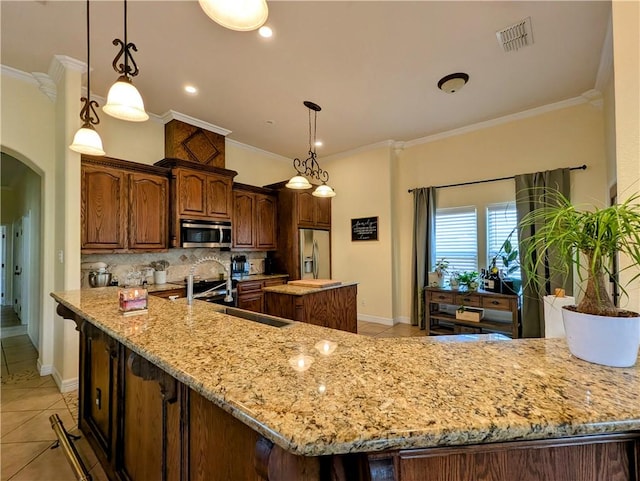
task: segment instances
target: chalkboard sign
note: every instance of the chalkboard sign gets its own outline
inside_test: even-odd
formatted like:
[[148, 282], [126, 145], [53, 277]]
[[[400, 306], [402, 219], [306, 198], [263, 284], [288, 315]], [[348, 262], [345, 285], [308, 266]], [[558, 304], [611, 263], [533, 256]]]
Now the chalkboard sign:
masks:
[[352, 241], [361, 241], [378, 240], [378, 217], [367, 217], [365, 218], [351, 219]]

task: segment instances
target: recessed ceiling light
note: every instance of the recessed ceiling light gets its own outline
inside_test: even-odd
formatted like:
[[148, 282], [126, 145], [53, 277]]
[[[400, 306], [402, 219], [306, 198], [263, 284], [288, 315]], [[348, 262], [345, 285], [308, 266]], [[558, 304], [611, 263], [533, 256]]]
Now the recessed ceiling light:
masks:
[[317, 140], [315, 143], [315, 146], [320, 147], [324, 144], [323, 143], [321, 140]]
[[185, 92], [189, 94], [196, 94], [198, 91], [199, 90], [195, 87], [191, 85], [188, 85], [184, 87]]
[[272, 29], [268, 26], [264, 25], [266, 26], [259, 27], [261, 28], [258, 30], [259, 35], [263, 37], [264, 38], [268, 38], [272, 37], [273, 33]]

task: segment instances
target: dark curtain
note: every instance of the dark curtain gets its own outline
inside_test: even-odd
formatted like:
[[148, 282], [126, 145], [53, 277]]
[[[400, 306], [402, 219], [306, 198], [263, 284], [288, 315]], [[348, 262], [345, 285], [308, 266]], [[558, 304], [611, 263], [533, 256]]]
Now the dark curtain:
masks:
[[[570, 169], [566, 168], [515, 176], [517, 220], [519, 224], [526, 214], [551, 202], [551, 194], [555, 191], [562, 193], [565, 197], [570, 198]], [[548, 265], [549, 259], [545, 259], [544, 265], [540, 265], [539, 276], [544, 276], [547, 280], [544, 291], [539, 291], [535, 283], [529, 283], [525, 272], [522, 273], [523, 296], [522, 301], [522, 337], [543, 337], [545, 332], [544, 319], [543, 296], [550, 294], [558, 287], [564, 287], [568, 295], [572, 294], [573, 278], [571, 272], [568, 278], [561, 278], [557, 275], [551, 275]], [[520, 263], [524, 266], [523, 251], [523, 242], [537, 231], [537, 226], [533, 226], [520, 231], [519, 241]]]
[[425, 329], [425, 310], [423, 290], [426, 284], [427, 274], [433, 264], [435, 249], [435, 187], [413, 189], [414, 209], [413, 241], [412, 260], [412, 283], [411, 321], [412, 325], [419, 325], [421, 329]]

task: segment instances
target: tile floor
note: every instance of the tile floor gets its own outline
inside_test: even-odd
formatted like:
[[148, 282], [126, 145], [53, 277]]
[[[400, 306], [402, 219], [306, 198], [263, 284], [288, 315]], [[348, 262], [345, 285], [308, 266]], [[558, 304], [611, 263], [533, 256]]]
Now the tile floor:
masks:
[[[37, 352], [26, 335], [1, 339], [1, 366], [2, 370], [0, 400], [0, 481], [75, 481], [75, 477], [61, 449], [51, 449], [56, 438], [49, 421], [49, 416], [58, 413], [67, 431], [77, 435], [77, 391], [61, 394], [51, 376], [39, 376], [36, 368]], [[424, 336], [426, 332], [406, 324], [390, 326], [364, 321], [358, 321], [358, 334], [376, 337], [393, 337]], [[85, 439], [81, 437], [76, 446], [94, 481], [101, 481], [107, 479], [92, 450]]]
[[[77, 391], [61, 394], [51, 376], [40, 376], [36, 369], [37, 352], [26, 335], [3, 338], [1, 344], [1, 353], [2, 369], [0, 399], [0, 480], [5, 481], [75, 481], [75, 477], [64, 454], [60, 448], [51, 449], [56, 439], [49, 420], [51, 414], [58, 414], [65, 428], [73, 434], [78, 434], [77, 425]], [[82, 437], [75, 444], [94, 481], [102, 481], [107, 479], [87, 441]]]

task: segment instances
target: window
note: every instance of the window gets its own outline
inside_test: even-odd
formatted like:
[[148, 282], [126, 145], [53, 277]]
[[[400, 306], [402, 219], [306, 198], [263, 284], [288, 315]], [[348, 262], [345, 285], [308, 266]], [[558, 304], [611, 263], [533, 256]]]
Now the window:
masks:
[[[518, 249], [517, 215], [515, 204], [510, 203], [504, 204], [497, 204], [487, 207], [487, 266], [491, 266], [491, 261], [498, 253], [506, 240], [511, 234], [510, 242], [514, 250]], [[521, 277], [519, 265], [519, 261], [516, 259], [517, 269], [509, 273], [509, 277], [518, 279]], [[496, 263], [497, 268], [507, 270], [500, 256]]]
[[478, 271], [477, 213], [474, 206], [467, 207], [436, 209], [436, 259], [446, 258], [449, 263], [449, 272]]

